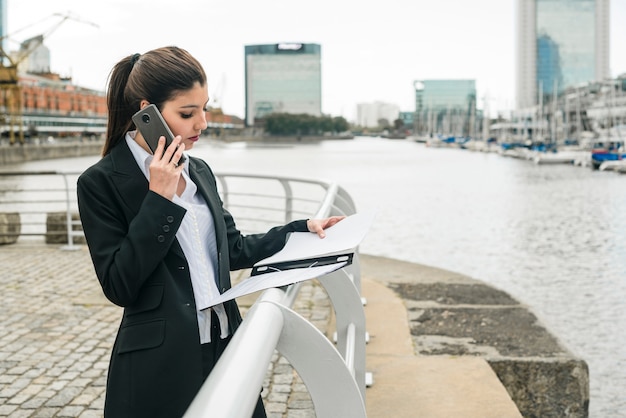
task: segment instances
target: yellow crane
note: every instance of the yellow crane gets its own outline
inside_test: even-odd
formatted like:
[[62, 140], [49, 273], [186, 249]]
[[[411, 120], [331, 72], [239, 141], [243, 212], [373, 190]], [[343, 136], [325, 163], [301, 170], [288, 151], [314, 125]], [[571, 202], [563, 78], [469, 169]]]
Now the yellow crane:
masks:
[[49, 17], [60, 17], [60, 20], [43, 34], [32, 38], [26, 42], [22, 43], [20, 49], [14, 54], [9, 54], [2, 46], [4, 39], [9, 37], [0, 38], [0, 109], [4, 110], [0, 115], [0, 123], [7, 125], [9, 132], [10, 144], [13, 145], [16, 140], [16, 136], [15, 127], [18, 127], [17, 137], [22, 145], [24, 142], [24, 136], [22, 120], [23, 108], [21, 87], [19, 82], [18, 67], [31, 54], [42, 44], [44, 40], [62, 24], [69, 19], [99, 27], [95, 23], [85, 21], [69, 13], [64, 14], [56, 13]]

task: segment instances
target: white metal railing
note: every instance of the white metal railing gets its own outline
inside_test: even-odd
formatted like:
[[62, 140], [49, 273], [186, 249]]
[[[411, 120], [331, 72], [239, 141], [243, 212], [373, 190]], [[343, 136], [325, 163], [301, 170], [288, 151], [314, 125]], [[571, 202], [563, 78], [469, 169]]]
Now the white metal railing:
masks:
[[[316, 416], [320, 418], [328, 417], [365, 418], [365, 390], [368, 379], [365, 369], [365, 347], [366, 341], [365, 318], [360, 287], [360, 265], [357, 252], [351, 265], [318, 279], [328, 294], [336, 314], [337, 342], [336, 349], [327, 338], [309, 322], [290, 309], [302, 283], [289, 286], [286, 291], [275, 289], [266, 290], [247, 313], [244, 320], [210, 375], [185, 414], [185, 418], [223, 417], [227, 418], [250, 417], [258, 399], [258, 393], [275, 349], [288, 360], [306, 385], [314, 405]], [[283, 206], [284, 221], [292, 220], [299, 211], [295, 206], [294, 186], [313, 185], [323, 188], [324, 192], [320, 199], [305, 199], [320, 204], [312, 216], [319, 218], [335, 215], [351, 215], [357, 211], [349, 194], [336, 184], [289, 178], [277, 178], [285, 195]], [[225, 206], [233, 211], [232, 193], [226, 183], [233, 178], [268, 179], [264, 176], [250, 176], [234, 174], [222, 174], [217, 176], [220, 182]]]
[[250, 417], [258, 400], [259, 392], [274, 349], [283, 355], [296, 370], [306, 386], [312, 399], [317, 417], [366, 418], [363, 394], [351, 370], [346, 366], [345, 360], [327, 338], [309, 322], [283, 304], [283, 292], [278, 289], [270, 289], [265, 291], [248, 312], [244, 320], [208, 378], [185, 414], [184, 418], [212, 417], [227, 418]]
[[[372, 381], [365, 371], [365, 345], [367, 341], [360, 278], [360, 265], [357, 251], [351, 265], [318, 279], [331, 300], [336, 316], [336, 347], [309, 322], [291, 310], [302, 284], [296, 283], [285, 290], [273, 289], [266, 290], [249, 311], [225, 352], [184, 417], [248, 417], [253, 409], [272, 354], [276, 350], [290, 362], [307, 386], [318, 417], [365, 417], [365, 388]], [[350, 215], [356, 212], [354, 202], [348, 193], [335, 183], [286, 177], [224, 173], [216, 173], [219, 191], [225, 206], [234, 216], [243, 233], [264, 231], [270, 226], [305, 217], [321, 218], [336, 215]], [[75, 242], [77, 237], [84, 237], [77, 218], [76, 179], [81, 172], [42, 171], [38, 172], [0, 172], [0, 213], [20, 213], [20, 222], [28, 221], [21, 228], [20, 237], [48, 236], [46, 217], [50, 211], [65, 212], [67, 244], [62, 249], [80, 248]]]
[[67, 243], [61, 249], [77, 249], [75, 238], [84, 236], [78, 216], [76, 200], [75, 185], [79, 172], [41, 171], [0, 171], [0, 214], [14, 214], [10, 223], [7, 217], [5, 224], [0, 225], [0, 239], [4, 242], [8, 242], [37, 237], [45, 237], [46, 243]]
[[[327, 216], [331, 213], [338, 214], [352, 214], [355, 206], [350, 196], [336, 184], [313, 180], [279, 177], [218, 173], [219, 190], [226, 207], [235, 214], [240, 229], [246, 233], [264, 230], [271, 226], [288, 222], [298, 217]], [[62, 236], [70, 249], [76, 245], [75, 238], [83, 236], [78, 217], [76, 194], [76, 180], [82, 172], [46, 171], [0, 171], [0, 213], [18, 213], [20, 231], [15, 238]], [[62, 230], [50, 230], [48, 219], [51, 213], [61, 213], [65, 215]], [[3, 233], [0, 229], [0, 239]]]

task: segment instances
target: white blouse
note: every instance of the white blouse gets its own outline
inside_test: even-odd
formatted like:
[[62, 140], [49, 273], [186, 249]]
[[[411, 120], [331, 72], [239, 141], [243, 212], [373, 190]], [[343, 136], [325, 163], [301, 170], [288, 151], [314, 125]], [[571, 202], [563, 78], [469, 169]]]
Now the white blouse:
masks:
[[[208, 206], [201, 194], [197, 192], [197, 187], [190, 177], [188, 164], [185, 164], [182, 174], [186, 184], [185, 189], [181, 196], [175, 195], [172, 201], [187, 210], [176, 235], [189, 265], [189, 269], [196, 306], [207, 306], [205, 302], [219, 294], [216, 282], [218, 265], [215, 230], [213, 219]], [[219, 320], [222, 340], [229, 335], [228, 318], [222, 303], [204, 311], [197, 311], [198, 324], [201, 344], [211, 342], [211, 309], [215, 311]], [[140, 168], [148, 180], [150, 180], [149, 166], [153, 157], [133, 140], [136, 131], [127, 132], [126, 140]]]

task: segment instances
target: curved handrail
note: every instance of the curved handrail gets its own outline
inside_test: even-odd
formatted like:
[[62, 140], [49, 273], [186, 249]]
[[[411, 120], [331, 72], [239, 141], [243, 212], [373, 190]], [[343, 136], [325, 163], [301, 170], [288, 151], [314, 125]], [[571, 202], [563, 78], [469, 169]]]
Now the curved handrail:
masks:
[[317, 417], [365, 418], [366, 414], [362, 395], [350, 371], [337, 351], [323, 334], [299, 315], [282, 304], [282, 292], [278, 289], [268, 289], [253, 306], [184, 416], [186, 418], [216, 417], [221, 418], [250, 417], [258, 400], [258, 391], [275, 348], [293, 365], [308, 388], [315, 407]]
[[[291, 285], [286, 290], [272, 289], [266, 290], [249, 311], [227, 348], [186, 413], [184, 418], [221, 417], [250, 417], [258, 398], [258, 389], [263, 380], [273, 351], [278, 351], [291, 363], [305, 383], [310, 394], [318, 417], [334, 417], [361, 418], [366, 416], [364, 403], [366, 382], [365, 363], [365, 318], [360, 291], [360, 267], [356, 253], [353, 264], [326, 276], [318, 278], [329, 296], [335, 311], [337, 327], [337, 348], [310, 323], [289, 309], [293, 304], [302, 283]], [[337, 184], [301, 179], [272, 177], [280, 182], [285, 193], [289, 196], [284, 205], [285, 221], [290, 221], [294, 212], [292, 183], [306, 183], [322, 187], [326, 191], [314, 215], [319, 218], [335, 215], [351, 215], [357, 211], [350, 195]], [[231, 190], [227, 179], [247, 177], [264, 180], [269, 177], [222, 173], [216, 175], [220, 183], [225, 205], [230, 206]]]

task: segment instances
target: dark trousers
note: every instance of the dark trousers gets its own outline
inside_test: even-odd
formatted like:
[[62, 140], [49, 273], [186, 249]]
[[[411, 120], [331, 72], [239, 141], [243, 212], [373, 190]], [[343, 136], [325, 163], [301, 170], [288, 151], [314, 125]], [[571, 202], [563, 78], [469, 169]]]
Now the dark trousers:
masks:
[[[202, 351], [203, 373], [204, 379], [207, 378], [223, 352], [230, 341], [232, 336], [222, 339], [220, 337], [220, 332], [219, 321], [215, 313], [212, 310], [211, 327], [211, 342], [206, 344], [201, 344]], [[260, 395], [252, 416], [252, 418], [266, 418], [266, 413], [262, 399]], [[239, 390], [236, 388], [232, 388], [232, 390]]]

